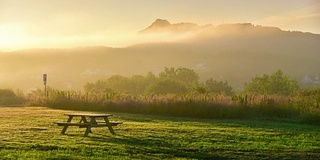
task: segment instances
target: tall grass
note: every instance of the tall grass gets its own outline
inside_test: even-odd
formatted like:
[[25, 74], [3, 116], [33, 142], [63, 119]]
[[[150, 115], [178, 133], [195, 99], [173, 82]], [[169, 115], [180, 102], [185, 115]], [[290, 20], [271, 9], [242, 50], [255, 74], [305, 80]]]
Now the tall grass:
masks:
[[320, 109], [319, 107], [320, 95], [318, 91], [306, 90], [298, 92], [289, 96], [281, 95], [247, 95], [227, 96], [219, 94], [215, 94], [207, 93], [203, 94], [195, 93], [177, 94], [157, 95], [132, 95], [113, 92], [103, 93], [91, 93], [70, 91], [50, 90], [48, 97], [44, 97], [38, 94], [29, 95], [30, 101], [33, 105], [38, 105], [47, 106], [52, 108], [74, 110], [92, 111], [115, 112], [133, 113], [159, 115], [185, 117], [204, 118], [227, 119], [278, 119], [291, 121], [295, 121], [320, 124]]

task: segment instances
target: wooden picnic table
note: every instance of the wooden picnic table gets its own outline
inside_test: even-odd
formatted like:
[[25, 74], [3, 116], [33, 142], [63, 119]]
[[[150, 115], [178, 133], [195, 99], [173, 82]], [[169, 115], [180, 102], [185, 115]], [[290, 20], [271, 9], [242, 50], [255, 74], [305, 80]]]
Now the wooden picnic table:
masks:
[[[86, 130], [84, 136], [88, 136], [89, 133], [93, 133], [92, 132], [91, 128], [96, 127], [108, 127], [109, 131], [113, 134], [115, 134], [114, 130], [113, 130], [112, 126], [117, 126], [118, 124], [122, 124], [122, 122], [110, 122], [108, 118], [109, 117], [113, 115], [111, 114], [90, 114], [76, 113], [72, 113], [70, 114], [63, 114], [67, 116], [68, 116], [67, 122], [54, 122], [59, 126], [63, 126], [63, 128], [61, 132], [61, 134], [65, 134], [66, 131], [69, 126], [77, 126], [80, 128], [86, 128]], [[75, 117], [81, 117], [80, 122], [72, 122], [72, 119]], [[102, 121], [96, 121], [100, 119], [102, 119]]]

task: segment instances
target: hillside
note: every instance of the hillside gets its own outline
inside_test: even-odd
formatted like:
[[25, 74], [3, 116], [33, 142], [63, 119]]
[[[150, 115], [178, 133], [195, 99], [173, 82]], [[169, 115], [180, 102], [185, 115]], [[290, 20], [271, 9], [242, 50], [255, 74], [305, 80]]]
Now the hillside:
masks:
[[138, 35], [152, 34], [155, 33], [170, 32], [168, 39], [187, 33], [189, 34], [179, 41], [169, 42], [153, 42], [138, 44], [122, 48], [113, 48], [101, 46], [97, 47], [87, 47], [67, 49], [34, 49], [0, 53], [0, 88], [18, 88], [27, 90], [34, 88], [43, 88], [42, 77], [43, 72], [48, 74], [48, 85], [55, 88], [68, 89], [82, 89], [83, 84], [107, 77], [111, 75], [118, 74], [129, 76], [135, 74], [139, 74], [144, 75], [150, 71], [157, 74], [166, 67], [187, 67], [196, 70], [203, 80], [210, 78], [218, 80], [227, 80], [237, 88], [241, 88], [242, 84], [248, 81], [254, 76], [273, 72], [278, 69], [282, 70], [291, 77], [298, 80], [302, 79], [304, 75], [315, 76], [320, 75], [320, 53], [320, 35], [308, 33], [286, 31], [273, 27], [258, 26], [250, 24], [224, 24], [216, 26], [211, 25], [201, 26], [190, 23], [186, 23], [172, 24], [164, 20], [157, 20], [145, 29], [141, 30]]

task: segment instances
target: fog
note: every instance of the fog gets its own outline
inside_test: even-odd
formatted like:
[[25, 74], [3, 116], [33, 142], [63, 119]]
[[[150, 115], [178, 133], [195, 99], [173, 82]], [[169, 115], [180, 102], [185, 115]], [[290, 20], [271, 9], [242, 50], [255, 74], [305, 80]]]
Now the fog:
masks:
[[218, 80], [226, 80], [232, 84], [235, 88], [241, 88], [244, 82], [249, 81], [252, 77], [266, 73], [271, 73], [279, 69], [293, 78], [299, 81], [304, 75], [315, 76], [320, 74], [318, 70], [320, 68], [319, 55], [320, 47], [318, 44], [320, 40], [320, 35], [307, 33], [283, 31], [279, 28], [271, 27], [257, 26], [250, 24], [228, 24], [216, 26], [209, 25], [201, 26], [187, 23], [159, 25], [155, 23], [134, 35], [127, 38], [128, 46], [113, 48], [105, 46], [100, 46], [65, 48], [32, 49], [4, 52], [0, 52], [0, 88], [20, 89], [26, 91], [28, 91], [39, 88], [43, 88], [42, 74], [48, 74], [48, 86], [60, 89], [77, 90], [81, 90], [85, 83], [107, 78], [112, 75], [118, 74], [126, 76], [137, 75], [145, 75], [149, 72], [157, 74], [166, 67], [185, 67], [195, 70], [200, 76], [202, 81], [211, 78]]

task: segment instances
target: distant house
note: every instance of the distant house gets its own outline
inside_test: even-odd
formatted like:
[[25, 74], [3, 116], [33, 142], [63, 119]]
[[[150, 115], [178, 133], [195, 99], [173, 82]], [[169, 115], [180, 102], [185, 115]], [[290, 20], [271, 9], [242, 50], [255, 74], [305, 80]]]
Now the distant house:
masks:
[[319, 76], [315, 76], [314, 78], [309, 77], [311, 76], [305, 75], [301, 81], [300, 82], [301, 86], [304, 87], [316, 87], [320, 86], [320, 78]]
[[313, 83], [313, 80], [307, 75], [303, 76], [305, 77], [299, 82], [302, 84], [306, 84]]
[[316, 76], [315, 79], [316, 82], [319, 83], [320, 83], [320, 77], [318, 76]]
[[318, 86], [320, 86], [320, 77], [318, 76], [316, 76], [315, 79], [314, 83]]
[[206, 63], [207, 62], [202, 62], [204, 63], [200, 63], [195, 66], [195, 68], [197, 71], [204, 72], [206, 71], [206, 65], [205, 67]]

